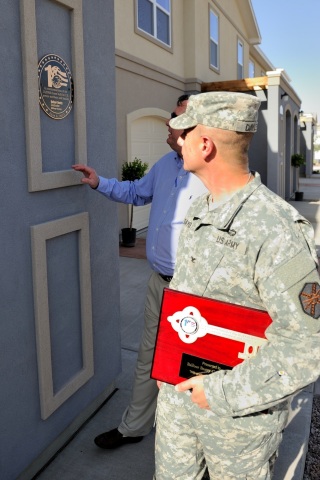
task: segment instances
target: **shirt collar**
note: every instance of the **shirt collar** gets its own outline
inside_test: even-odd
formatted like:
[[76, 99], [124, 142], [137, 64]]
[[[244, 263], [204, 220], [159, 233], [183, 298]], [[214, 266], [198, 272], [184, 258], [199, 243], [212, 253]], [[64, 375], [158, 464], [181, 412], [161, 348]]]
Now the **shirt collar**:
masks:
[[180, 169], [183, 164], [183, 160], [178, 153], [175, 152], [174, 158], [178, 167], [179, 167]]
[[199, 224], [212, 224], [213, 220], [212, 215], [214, 215], [214, 224], [217, 229], [224, 231], [230, 231], [234, 219], [244, 204], [257, 188], [261, 187], [261, 178], [258, 172], [252, 172], [254, 179], [240, 190], [236, 192], [225, 202], [218, 205], [216, 209], [212, 210], [209, 209], [209, 202], [212, 200], [210, 195], [205, 196], [201, 212], [194, 218], [198, 220]]
[[185, 170], [184, 171], [183, 164], [183, 158], [176, 153], [175, 158], [176, 163], [179, 170], [181, 170], [180, 174], [181, 173], [183, 175], [187, 175], [189, 172]]

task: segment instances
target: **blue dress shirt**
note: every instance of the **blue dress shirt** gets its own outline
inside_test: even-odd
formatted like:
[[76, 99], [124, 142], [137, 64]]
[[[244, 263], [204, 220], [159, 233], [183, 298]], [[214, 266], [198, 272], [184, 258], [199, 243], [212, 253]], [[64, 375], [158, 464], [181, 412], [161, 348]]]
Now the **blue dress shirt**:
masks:
[[184, 170], [182, 160], [177, 153], [172, 151], [159, 159], [145, 176], [138, 180], [121, 182], [116, 179], [107, 179], [99, 176], [100, 181], [97, 190], [111, 200], [123, 203], [132, 204], [139, 206], [148, 204], [152, 202], [146, 243], [147, 258], [153, 270], [164, 275], [172, 276], [174, 270], [178, 240], [180, 232], [186, 213], [194, 199], [208, 191], [201, 181], [194, 175]]

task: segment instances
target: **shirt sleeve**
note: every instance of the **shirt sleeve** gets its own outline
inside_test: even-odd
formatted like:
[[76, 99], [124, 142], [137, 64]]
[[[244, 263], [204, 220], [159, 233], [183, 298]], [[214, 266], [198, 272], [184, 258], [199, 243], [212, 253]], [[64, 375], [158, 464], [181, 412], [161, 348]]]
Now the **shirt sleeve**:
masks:
[[[320, 372], [320, 288], [319, 274], [313, 257], [307, 248], [297, 249], [284, 235], [282, 239], [277, 238], [270, 242], [265, 251], [260, 253], [260, 257], [257, 261], [255, 283], [262, 301], [272, 319], [272, 323], [266, 332], [268, 342], [261, 347], [255, 357], [246, 360], [231, 370], [218, 372], [204, 377], [205, 393], [212, 411], [221, 416], [242, 416], [265, 410], [288, 398], [307, 385], [317, 380]], [[284, 252], [290, 250], [290, 258], [284, 259]]]
[[148, 204], [152, 202], [154, 187], [154, 167], [147, 174], [140, 179], [133, 181], [119, 181], [115, 178], [109, 179], [99, 176], [99, 184], [97, 188], [97, 191], [113, 201], [140, 206]]

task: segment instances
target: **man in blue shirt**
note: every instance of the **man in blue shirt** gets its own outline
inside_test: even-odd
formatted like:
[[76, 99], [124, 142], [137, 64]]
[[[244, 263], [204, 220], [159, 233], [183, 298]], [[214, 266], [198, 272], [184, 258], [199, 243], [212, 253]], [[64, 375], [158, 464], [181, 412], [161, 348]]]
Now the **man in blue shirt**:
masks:
[[[153, 272], [149, 280], [145, 305], [145, 323], [137, 361], [132, 397], [129, 405], [123, 415], [121, 424], [117, 428], [99, 435], [95, 438], [95, 444], [101, 448], [110, 449], [119, 447], [124, 444], [139, 442], [150, 432], [153, 426], [158, 391], [156, 381], [150, 378], [154, 347], [162, 298], [163, 288], [168, 286], [174, 271], [178, 239], [185, 215], [194, 199], [208, 191], [195, 175], [184, 170], [180, 147], [177, 142], [182, 131], [172, 130], [167, 120], [166, 124], [169, 132], [167, 142], [173, 151], [163, 156], [158, 161], [145, 176], [138, 180], [121, 182], [115, 179], [108, 179], [98, 176], [93, 168], [80, 164], [72, 166], [75, 170], [80, 171], [84, 174], [82, 181], [111, 200], [138, 206], [152, 203], [151, 207], [146, 244], [146, 251], [148, 260]], [[185, 112], [188, 101], [188, 95], [183, 95], [178, 99], [176, 107], [170, 118], [173, 118]]]

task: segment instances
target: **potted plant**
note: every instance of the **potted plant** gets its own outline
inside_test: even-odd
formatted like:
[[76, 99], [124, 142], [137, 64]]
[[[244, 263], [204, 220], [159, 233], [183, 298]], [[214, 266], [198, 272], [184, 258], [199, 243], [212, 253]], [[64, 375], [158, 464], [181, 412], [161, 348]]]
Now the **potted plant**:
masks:
[[299, 181], [300, 175], [298, 169], [301, 167], [299, 166], [305, 165], [305, 159], [304, 155], [299, 153], [296, 153], [291, 156], [291, 165], [295, 168], [297, 169], [298, 185], [298, 191], [295, 192], [295, 200], [298, 201], [302, 201], [303, 199], [303, 192], [300, 192], [299, 189]]
[[[125, 162], [122, 166], [122, 181], [133, 181], [142, 178], [145, 174], [148, 168], [148, 164], [143, 162], [139, 159], [136, 156], [132, 162]], [[128, 247], [132, 247], [135, 245], [136, 237], [136, 229], [132, 228], [133, 220], [133, 204], [130, 204], [129, 215], [129, 227], [122, 229], [122, 245]]]

